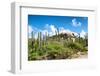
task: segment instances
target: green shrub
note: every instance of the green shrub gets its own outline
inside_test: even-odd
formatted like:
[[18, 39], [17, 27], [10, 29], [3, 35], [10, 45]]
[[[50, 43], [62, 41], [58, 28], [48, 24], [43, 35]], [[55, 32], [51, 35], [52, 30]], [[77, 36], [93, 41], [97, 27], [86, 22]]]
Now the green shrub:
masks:
[[84, 47], [79, 43], [71, 43], [73, 42], [69, 43], [68, 42], [67, 47], [68, 47], [72, 49], [74, 49], [78, 51], [83, 51], [84, 49]]
[[34, 45], [34, 49], [31, 44], [31, 40], [29, 40], [28, 47], [28, 60], [40, 60], [47, 59], [45, 60], [58, 59], [65, 59], [72, 58], [74, 54], [78, 54], [76, 53], [80, 51], [81, 52], [87, 52], [88, 50], [88, 48], [84, 46], [84, 41], [80, 40], [80, 42], [78, 42], [78, 40], [74, 42], [70, 41], [69, 41], [65, 39], [65, 40], [60, 41], [62, 40], [59, 41], [55, 40], [57, 41], [53, 40], [48, 40], [48, 44], [44, 45], [40, 47], [39, 47], [38, 43], [35, 43]]

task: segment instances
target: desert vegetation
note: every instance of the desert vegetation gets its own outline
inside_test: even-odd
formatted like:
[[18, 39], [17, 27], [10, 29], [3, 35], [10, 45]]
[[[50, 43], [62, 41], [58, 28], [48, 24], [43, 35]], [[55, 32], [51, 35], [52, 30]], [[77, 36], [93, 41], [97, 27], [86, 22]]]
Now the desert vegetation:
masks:
[[29, 61], [34, 60], [47, 60], [62, 59], [71, 59], [78, 58], [82, 55], [87, 55], [88, 49], [88, 38], [87, 33], [85, 37], [85, 38], [80, 37], [80, 34], [77, 35], [79, 36], [75, 36], [74, 33], [69, 34], [67, 33], [59, 33], [59, 30], [57, 30], [56, 32], [55, 30], [55, 35], [51, 36], [49, 36], [49, 35], [46, 31], [45, 33], [47, 34], [43, 35], [42, 32], [38, 32], [38, 37], [36, 38], [34, 37], [34, 33], [32, 30], [31, 34], [31, 38], [28, 38], [28, 59]]

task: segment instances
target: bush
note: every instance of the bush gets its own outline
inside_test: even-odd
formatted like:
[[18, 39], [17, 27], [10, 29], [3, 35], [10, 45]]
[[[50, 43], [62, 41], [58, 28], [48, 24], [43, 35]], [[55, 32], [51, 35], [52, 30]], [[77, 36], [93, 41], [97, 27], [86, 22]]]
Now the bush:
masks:
[[49, 43], [40, 47], [38, 47], [38, 43], [36, 43], [34, 44], [34, 48], [32, 48], [31, 41], [29, 41], [28, 48], [28, 60], [42, 60], [46, 59], [44, 60], [58, 59], [68, 59], [73, 57], [73, 55], [78, 54], [76, 53], [80, 51], [83, 52], [87, 52], [88, 50], [88, 48], [86, 47], [84, 47], [84, 43], [81, 41], [80, 43], [78, 42], [66, 41], [68, 40], [57, 41], [53, 40], [55, 41], [52, 40], [50, 40], [47, 42]]
[[66, 47], [70, 47], [68, 48], [78, 51], [86, 51], [87, 50], [82, 44], [78, 43], [76, 43], [70, 42], [66, 44]]

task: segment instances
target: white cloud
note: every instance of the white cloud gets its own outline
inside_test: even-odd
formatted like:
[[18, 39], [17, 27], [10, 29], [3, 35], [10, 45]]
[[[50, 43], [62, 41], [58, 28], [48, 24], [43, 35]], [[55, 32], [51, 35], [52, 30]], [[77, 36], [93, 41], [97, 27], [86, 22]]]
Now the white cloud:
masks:
[[83, 29], [80, 34], [80, 37], [85, 38], [86, 33]]
[[59, 30], [60, 33], [72, 33], [71, 30], [67, 29], [62, 28], [64, 27], [60, 27]]
[[28, 29], [28, 33], [31, 33], [33, 30], [31, 26], [29, 24]]
[[50, 25], [50, 31], [52, 32], [52, 36], [53, 35], [57, 34], [54, 32], [57, 31], [57, 27], [56, 29], [55, 25]]
[[73, 20], [72, 18], [72, 25], [75, 27], [81, 26], [82, 24], [82, 23], [77, 21], [75, 17]]
[[29, 24], [28, 27], [28, 37], [31, 38], [31, 33], [33, 30], [31, 26]]
[[42, 34], [45, 35], [47, 34], [48, 36], [48, 30], [44, 29], [46, 30], [42, 30]]
[[43, 27], [45, 28], [41, 30], [37, 28], [32, 26], [32, 28], [29, 24], [28, 29], [29, 27], [28, 32], [28, 37], [31, 38], [31, 34], [33, 30], [34, 34], [34, 37], [37, 38], [38, 37], [38, 33], [41, 32], [42, 32], [43, 37], [44, 35], [48, 35], [49, 33], [49, 36], [52, 36], [56, 34], [55, 31], [57, 31], [56, 27], [54, 27], [56, 26], [51, 24], [47, 24]]
[[57, 34], [54, 32], [57, 31], [57, 27], [56, 29], [55, 25], [51, 24], [46, 24], [44, 28], [46, 30], [41, 30], [45, 32], [46, 31], [49, 35], [50, 36]]
[[56, 31], [56, 29], [54, 25], [50, 25], [51, 31], [54, 32]]
[[[29, 28], [28, 33], [29, 36], [27, 37], [31, 38], [31, 34], [32, 30], [34, 33], [34, 37], [37, 38], [38, 37], [38, 33], [41, 32], [42, 32], [42, 36], [48, 35], [49, 33], [49, 36], [52, 36], [56, 34], [57, 28], [56, 29], [55, 25], [50, 24], [46, 24], [42, 30], [35, 27], [29, 25], [28, 28]], [[78, 35], [77, 33], [70, 30], [71, 29], [66, 29], [63, 27], [59, 27], [58, 30], [59, 28], [59, 33], [66, 33], [70, 35], [72, 35], [73, 32], [75, 36], [79, 36]], [[81, 32], [81, 37], [83, 37], [84, 33], [84, 31]]]
[[28, 25], [28, 38], [32, 38], [31, 35], [32, 31], [34, 35], [34, 38], [37, 38], [38, 36], [38, 32], [41, 32], [41, 30], [35, 27]]

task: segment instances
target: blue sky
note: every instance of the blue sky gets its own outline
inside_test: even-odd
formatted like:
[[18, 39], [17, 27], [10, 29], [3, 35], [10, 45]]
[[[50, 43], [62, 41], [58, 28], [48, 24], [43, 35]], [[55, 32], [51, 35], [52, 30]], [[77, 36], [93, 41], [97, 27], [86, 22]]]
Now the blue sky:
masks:
[[28, 21], [29, 31], [27, 32], [31, 33], [32, 31], [36, 32], [35, 35], [36, 33], [42, 31], [40, 32], [45, 32], [43, 31], [50, 33], [48, 34], [54, 35], [57, 28], [62, 32], [72, 32], [79, 33], [85, 35], [85, 33], [88, 33], [88, 17], [84, 17], [72, 16], [52, 16], [48, 15], [50, 16], [46, 15], [28, 15]]

